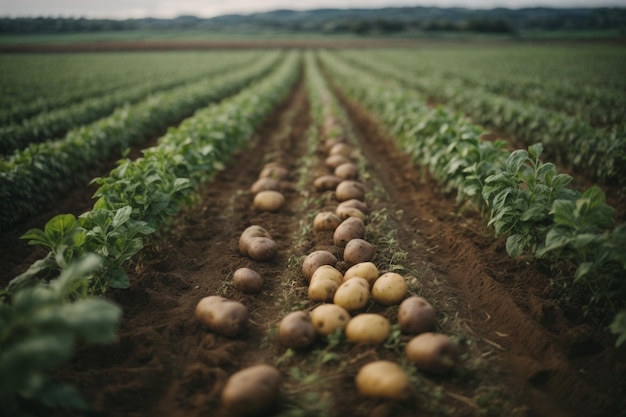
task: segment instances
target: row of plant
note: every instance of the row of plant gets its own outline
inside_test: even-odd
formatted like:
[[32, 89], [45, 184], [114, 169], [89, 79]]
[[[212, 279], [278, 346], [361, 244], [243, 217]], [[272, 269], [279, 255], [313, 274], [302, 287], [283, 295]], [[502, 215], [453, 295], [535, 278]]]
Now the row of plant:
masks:
[[488, 212], [489, 224], [493, 225], [497, 236], [507, 235], [506, 248], [511, 256], [527, 255], [552, 260], [567, 260], [575, 265], [576, 272], [571, 275], [555, 275], [554, 284], [563, 290], [564, 298], [574, 298], [586, 304], [586, 311], [601, 315], [614, 314], [613, 330], [621, 335], [618, 344], [626, 340], [626, 330], [623, 326], [623, 318], [626, 312], [617, 313], [624, 308], [626, 259], [623, 249], [626, 239], [626, 225], [615, 225], [612, 217], [614, 210], [606, 205], [603, 192], [594, 186], [582, 194], [567, 187], [572, 178], [567, 175], [558, 173], [554, 164], [541, 162], [542, 144], [531, 145], [528, 150], [506, 151], [502, 141], [489, 142], [481, 140], [483, 129], [472, 124], [460, 115], [451, 113], [442, 107], [430, 108], [420, 95], [396, 82], [386, 82], [366, 71], [339, 58], [336, 54], [322, 53], [321, 58], [327, 70], [352, 99], [361, 103], [377, 116], [405, 151], [451, 189], [458, 189], [459, 199], [470, 199]]
[[154, 95], [135, 105], [118, 108], [111, 116], [71, 131], [61, 140], [31, 145], [27, 148], [17, 152], [8, 160], [0, 161], [0, 230], [7, 230], [17, 221], [38, 211], [47, 201], [68, 189], [80, 179], [85, 169], [114, 152], [121, 152], [131, 144], [137, 142], [156, 131], [165, 128], [199, 107], [233, 94], [252, 81], [267, 73], [275, 66], [282, 55], [277, 52], [267, 55], [252, 66], [181, 87], [173, 91]]
[[47, 112], [62, 108], [87, 99], [121, 90], [144, 82], [148, 79], [163, 79], [180, 77], [184, 72], [191, 77], [213, 66], [215, 62], [232, 60], [234, 56], [247, 56], [251, 58], [259, 53], [255, 51], [238, 51], [174, 52], [144, 52], [140, 54], [131, 54], [122, 52], [46, 54], [0, 54], [0, 72], [4, 75], [0, 80], [0, 125], [15, 123], [43, 112]]
[[606, 183], [625, 184], [626, 172], [626, 130], [623, 126], [607, 131], [594, 128], [580, 118], [572, 117], [560, 112], [552, 112], [531, 103], [512, 100], [498, 95], [492, 94], [480, 88], [470, 88], [458, 79], [449, 79], [437, 73], [416, 77], [410, 70], [394, 66], [374, 55], [370, 56], [344, 51], [341, 55], [357, 65], [375, 72], [381, 76], [390, 77], [418, 90], [431, 99], [442, 102], [472, 117], [475, 122], [508, 132], [527, 143], [543, 142], [547, 154], [559, 163], [574, 167]]
[[55, 138], [64, 134], [69, 130], [108, 115], [118, 107], [144, 100], [150, 95], [155, 95], [194, 82], [198, 82], [207, 78], [219, 76], [219, 74], [241, 66], [249, 65], [251, 61], [249, 55], [232, 55], [227, 59], [216, 61], [205, 67], [192, 67], [177, 74], [165, 74], [161, 77], [151, 77], [138, 80], [134, 85], [121, 89], [117, 89], [107, 94], [101, 94], [64, 107], [40, 113], [33, 117], [0, 127], [0, 155], [7, 155], [32, 143], [36, 143]]
[[[92, 296], [104, 292], [107, 287], [124, 288], [129, 286], [128, 278], [122, 267], [123, 263], [143, 248], [145, 237], [164, 226], [183, 204], [193, 202], [196, 186], [209, 178], [227, 162], [230, 155], [248, 141], [260, 123], [290, 90], [299, 73], [299, 58], [291, 52], [272, 73], [230, 99], [202, 110], [162, 137], [157, 146], [144, 150], [144, 156], [134, 161], [124, 160], [107, 177], [95, 180], [100, 184], [94, 209], [77, 218], [72, 215], [61, 215], [50, 220], [44, 230], [34, 229], [23, 235], [30, 243], [47, 247], [51, 250], [45, 258], [34, 263], [28, 271], [12, 280], [6, 289], [0, 293], [2, 299], [0, 319], [5, 320], [0, 339], [0, 367], [4, 366], [0, 384], [0, 408], [11, 415], [40, 415], [46, 409], [31, 410], [23, 400], [34, 400], [40, 406], [58, 406], [81, 409], [85, 405], [75, 389], [62, 385], [55, 385], [42, 378], [43, 374], [71, 355], [74, 340], [83, 339], [89, 342], [106, 342], [115, 339], [114, 328], [119, 319], [119, 308]], [[61, 278], [48, 281], [44, 278], [56, 275], [60, 270]], [[29, 374], [22, 373], [27, 359]]]

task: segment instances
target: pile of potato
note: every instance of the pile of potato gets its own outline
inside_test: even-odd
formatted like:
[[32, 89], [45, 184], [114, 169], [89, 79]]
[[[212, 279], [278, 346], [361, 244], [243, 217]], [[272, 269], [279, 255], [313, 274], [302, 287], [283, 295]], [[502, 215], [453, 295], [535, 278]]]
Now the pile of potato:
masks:
[[286, 200], [282, 192], [282, 182], [288, 179], [289, 172], [285, 166], [276, 162], [270, 162], [262, 169], [257, 180], [251, 187], [250, 191], [254, 195], [253, 202], [254, 208], [261, 211], [276, 212], [280, 210], [284, 205]]

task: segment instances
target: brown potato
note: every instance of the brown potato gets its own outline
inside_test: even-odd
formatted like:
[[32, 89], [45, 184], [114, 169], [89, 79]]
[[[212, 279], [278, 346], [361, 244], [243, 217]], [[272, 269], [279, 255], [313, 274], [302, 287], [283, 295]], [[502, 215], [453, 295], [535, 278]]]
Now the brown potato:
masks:
[[410, 395], [411, 389], [411, 384], [409, 378], [402, 368], [397, 364], [390, 361], [382, 360], [369, 363], [361, 368], [358, 373], [355, 380], [359, 393], [366, 397], [397, 400], [401, 400], [405, 399]]
[[372, 295], [375, 301], [381, 305], [388, 306], [400, 303], [408, 291], [408, 288], [404, 277], [399, 274], [391, 272], [389, 272], [382, 275], [377, 279], [372, 288]]
[[315, 217], [313, 223], [313, 229], [316, 231], [334, 231], [341, 223], [341, 219], [335, 214], [331, 212], [319, 212]]
[[200, 300], [195, 309], [195, 315], [198, 321], [216, 333], [229, 337], [234, 337], [241, 333], [247, 325], [248, 321], [248, 309], [241, 303], [218, 296], [209, 296]]
[[391, 325], [388, 319], [379, 314], [366, 313], [357, 315], [351, 319], [346, 327], [346, 335], [348, 340], [354, 343], [364, 343], [379, 344], [386, 341], [391, 331]]
[[326, 166], [334, 170], [337, 166], [341, 165], [341, 164], [350, 162], [350, 159], [345, 156], [337, 154], [333, 155], [328, 156], [325, 161]]
[[240, 291], [244, 293], [260, 293], [264, 285], [264, 281], [262, 277], [255, 271], [249, 268], [240, 268], [235, 271], [233, 278], [233, 283], [235, 288]]
[[279, 325], [279, 338], [281, 342], [285, 347], [297, 349], [308, 346], [314, 342], [317, 333], [311, 322], [310, 314], [306, 311], [294, 311], [285, 316], [281, 321]]
[[347, 162], [349, 163], [344, 163], [336, 167], [333, 174], [345, 180], [354, 180], [358, 178], [359, 171], [357, 165], [351, 162]]
[[334, 191], [339, 184], [342, 180], [341, 178], [334, 175], [323, 175], [318, 177], [314, 180], [313, 185], [316, 191], [322, 192], [327, 191]]
[[333, 146], [340, 143], [345, 143], [345, 139], [337, 137], [333, 137], [328, 139], [324, 142], [324, 147], [326, 152], [329, 153]]
[[419, 370], [430, 373], [437, 374], [442, 374], [447, 372], [453, 367], [457, 357], [457, 345], [446, 335], [438, 333], [427, 332], [418, 335], [411, 339], [406, 346], [406, 354], [408, 359], [417, 366]]
[[374, 284], [374, 282], [378, 279], [379, 273], [378, 269], [374, 263], [370, 262], [363, 262], [354, 265], [347, 270], [344, 274], [344, 282], [354, 277], [360, 277], [366, 279], [370, 287]]
[[365, 262], [370, 262], [374, 260], [376, 253], [376, 247], [370, 243], [362, 239], [351, 239], [346, 245], [344, 249], [344, 253], [343, 257], [345, 261], [354, 264]]
[[336, 187], [335, 194], [337, 200], [341, 202], [353, 199], [364, 201], [366, 191], [364, 185], [358, 181], [350, 180], [344, 180]]
[[323, 336], [326, 336], [334, 332], [339, 329], [345, 329], [350, 319], [350, 314], [343, 308], [334, 304], [322, 304], [311, 311], [311, 321], [317, 333]]
[[248, 255], [248, 247], [250, 239], [258, 237], [263, 237], [271, 239], [270, 235], [263, 227], [256, 225], [252, 225], [245, 229], [242, 233], [239, 240], [239, 250], [242, 255]]
[[413, 334], [417, 334], [427, 332], [434, 328], [436, 320], [436, 313], [434, 308], [425, 298], [418, 296], [413, 296], [404, 300], [400, 305], [398, 312], [398, 322], [402, 332]]
[[333, 300], [334, 295], [336, 291], [339, 286], [336, 281], [318, 276], [317, 277], [314, 275], [311, 280], [309, 284], [308, 291], [308, 298], [313, 301], [322, 302], [329, 302]]
[[349, 311], [359, 310], [365, 307], [368, 303], [370, 295], [369, 286], [368, 282], [363, 278], [355, 277], [342, 283], [335, 292], [333, 298], [333, 303], [342, 307]]
[[330, 280], [340, 285], [343, 283], [343, 274], [334, 267], [330, 265], [322, 265], [314, 271], [311, 280], [317, 279]]
[[356, 199], [349, 199], [338, 204], [337, 209], [338, 211], [340, 208], [349, 207], [356, 208], [360, 210], [362, 212], [366, 214], [369, 213], [369, 209], [368, 205], [364, 201]]
[[304, 260], [302, 266], [302, 272], [308, 282], [310, 282], [311, 278], [316, 270], [323, 265], [329, 265], [334, 267], [338, 261], [336, 257], [330, 252], [322, 250], [311, 252]]
[[282, 193], [278, 191], [270, 190], [265, 190], [267, 191], [262, 191], [256, 194], [253, 201], [253, 206], [257, 209], [262, 211], [275, 212], [281, 209], [285, 203], [285, 198]]
[[253, 194], [257, 194], [262, 191], [266, 191], [271, 190], [276, 191], [280, 191], [281, 189], [280, 183], [276, 180], [268, 177], [264, 177], [259, 179], [252, 185], [250, 190]]
[[278, 180], [287, 180], [289, 172], [285, 167], [279, 164], [275, 163], [267, 163], [264, 167], [260, 173], [259, 178], [269, 177]]
[[350, 217], [355, 217], [359, 218], [364, 221], [366, 220], [366, 214], [364, 213], [360, 210], [356, 208], [352, 207], [337, 207], [335, 214], [342, 220], [345, 220]]
[[281, 376], [279, 371], [275, 367], [265, 364], [261, 364], [246, 368], [230, 376], [225, 385], [221, 395], [221, 400], [223, 405], [228, 411], [228, 415], [237, 417], [248, 416], [257, 416], [266, 415], [276, 403], [278, 398], [281, 381]]
[[277, 255], [278, 249], [277, 245], [273, 239], [262, 237], [257, 237], [249, 240], [247, 251], [248, 256], [252, 259], [256, 261], [267, 261], [273, 259]]
[[345, 143], [337, 143], [331, 147], [329, 151], [329, 155], [341, 155], [349, 158], [352, 152], [352, 148], [349, 144]]
[[335, 230], [333, 236], [333, 241], [336, 246], [341, 248], [345, 247], [350, 240], [363, 238], [365, 235], [365, 226], [364, 221], [357, 217], [350, 217], [342, 222]]

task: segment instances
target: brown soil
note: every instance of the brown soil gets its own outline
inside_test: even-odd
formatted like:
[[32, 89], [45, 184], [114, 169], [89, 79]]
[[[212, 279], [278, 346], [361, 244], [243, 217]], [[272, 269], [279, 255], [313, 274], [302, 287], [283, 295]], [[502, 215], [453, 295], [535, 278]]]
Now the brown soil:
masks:
[[[477, 213], [462, 209], [428, 176], [418, 177], [420, 170], [398, 150], [370, 116], [355, 104], [345, 101], [369, 174], [366, 184], [377, 191], [371, 203], [374, 212], [390, 214], [379, 227], [394, 230], [396, 244], [408, 252], [403, 263], [418, 276], [417, 288], [438, 308], [441, 329], [459, 331], [463, 354], [458, 367], [450, 377], [420, 377], [421, 391], [409, 400], [398, 403], [361, 399], [352, 382], [360, 366], [371, 359], [399, 357], [392, 349], [342, 345], [329, 352], [322, 340], [308, 351], [291, 356], [276, 339], [276, 324], [301, 299], [306, 309], [306, 284], [300, 274], [300, 259], [312, 250], [325, 248], [338, 254], [327, 234], [315, 234], [305, 230], [316, 210], [332, 207], [332, 196], [297, 187], [300, 176], [311, 177], [322, 169], [321, 149], [315, 155], [318, 160], [310, 171], [302, 170], [307, 157], [306, 132], [310, 124], [306, 91], [301, 83], [242, 151], [201, 190], [200, 202], [179, 215], [170, 229], [151, 242], [128, 271], [133, 285], [127, 290], [110, 290], [107, 296], [124, 309], [119, 342], [107, 347], [79, 347], [74, 360], [54, 375], [79, 387], [94, 409], [93, 416], [227, 416], [218, 399], [227, 377], [241, 368], [260, 362], [277, 363], [285, 379], [279, 412], [331, 403], [334, 415], [383, 416], [441, 415], [429, 401], [438, 401], [450, 416], [507, 415], [556, 417], [616, 415], [625, 405], [626, 351], [612, 348], [612, 338], [580, 317], [568, 317], [561, 311], [541, 266], [507, 257], [502, 240], [495, 240]], [[203, 296], [218, 294], [244, 302], [250, 313], [250, 328], [239, 338], [226, 338], [206, 330], [194, 319], [194, 306]], [[254, 210], [250, 190], [265, 162], [282, 161], [292, 172], [286, 187], [287, 206], [277, 213], [261, 213]], [[279, 255], [269, 263], [254, 262], [238, 253], [239, 234], [252, 223], [265, 227], [279, 245]], [[242, 295], [231, 284], [233, 271], [244, 266], [255, 268], [267, 281], [260, 295]], [[11, 268], [13, 272], [27, 267], [33, 258], [20, 255], [24, 262]], [[391, 259], [382, 256], [376, 260], [381, 270], [390, 265]], [[25, 249], [6, 246], [6, 258]], [[340, 356], [319, 362], [320, 352]], [[422, 394], [430, 387], [440, 388], [437, 394]], [[302, 399], [317, 392], [323, 392], [308, 402]], [[311, 409], [298, 415], [322, 415]], [[395, 313], [371, 306], [392, 318]], [[84, 209], [65, 207], [70, 212]]]

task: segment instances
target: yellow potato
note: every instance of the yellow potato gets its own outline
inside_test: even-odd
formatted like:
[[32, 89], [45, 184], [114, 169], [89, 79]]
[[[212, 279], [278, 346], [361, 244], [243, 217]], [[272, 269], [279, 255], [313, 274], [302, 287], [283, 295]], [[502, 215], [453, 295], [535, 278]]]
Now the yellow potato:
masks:
[[345, 329], [350, 319], [350, 314], [343, 308], [334, 304], [322, 304], [315, 308], [311, 313], [311, 321], [317, 333], [323, 336], [326, 336], [334, 332], [339, 329]]
[[344, 282], [354, 277], [360, 277], [366, 279], [370, 286], [370, 288], [377, 279], [378, 279], [379, 275], [378, 269], [374, 263], [370, 262], [362, 262], [354, 265], [347, 270], [344, 274]]
[[407, 375], [399, 365], [390, 361], [382, 360], [369, 363], [361, 368], [358, 373], [355, 380], [359, 393], [366, 397], [385, 399], [400, 400], [406, 399], [410, 395], [411, 389], [410, 381]]
[[278, 191], [270, 190], [261, 191], [254, 196], [253, 202], [253, 206], [257, 209], [262, 211], [275, 212], [281, 209], [284, 205], [286, 200], [283, 194]]
[[331, 252], [323, 250], [319, 250], [311, 253], [307, 255], [303, 262], [302, 267], [302, 272], [309, 283], [313, 274], [318, 268], [324, 265], [329, 265], [333, 267], [337, 264], [338, 260]]
[[232, 375], [227, 381], [221, 394], [221, 400], [223, 405], [228, 411], [228, 416], [257, 416], [266, 415], [275, 404], [278, 398], [281, 381], [281, 376], [279, 371], [275, 367], [265, 364], [261, 364], [246, 368]]
[[338, 305], [349, 311], [353, 311], [363, 309], [368, 303], [370, 295], [368, 282], [363, 278], [355, 277], [342, 283], [337, 289], [334, 294], [333, 300], [334, 304]]
[[341, 224], [341, 220], [335, 213], [329, 212], [321, 212], [316, 215], [313, 222], [313, 229], [316, 231], [333, 231]]
[[388, 306], [400, 303], [405, 296], [408, 290], [404, 277], [399, 274], [391, 272], [389, 272], [382, 275], [377, 279], [372, 288], [372, 295], [375, 301], [381, 305]]
[[351, 319], [346, 328], [346, 335], [349, 341], [356, 343], [366, 343], [379, 344], [384, 342], [389, 336], [391, 330], [391, 326], [388, 319], [378, 314], [367, 313], [357, 315]]

